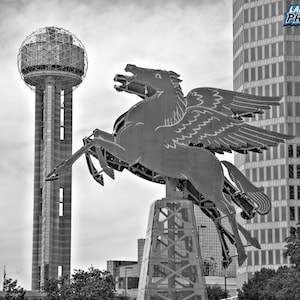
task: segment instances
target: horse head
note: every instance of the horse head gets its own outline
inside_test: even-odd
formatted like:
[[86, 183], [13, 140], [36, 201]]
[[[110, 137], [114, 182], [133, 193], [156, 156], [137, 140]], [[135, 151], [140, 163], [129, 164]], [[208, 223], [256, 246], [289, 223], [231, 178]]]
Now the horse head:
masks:
[[125, 67], [125, 71], [134, 74], [130, 76], [127, 76], [118, 74], [115, 76], [114, 81], [118, 82], [122, 85], [115, 85], [115, 89], [118, 91], [123, 91], [135, 94], [139, 96], [144, 99], [149, 98], [158, 93], [172, 93], [174, 94], [179, 92], [182, 93], [181, 91], [179, 75], [172, 71], [168, 71], [156, 69], [151, 69], [138, 67], [134, 65], [129, 64]]

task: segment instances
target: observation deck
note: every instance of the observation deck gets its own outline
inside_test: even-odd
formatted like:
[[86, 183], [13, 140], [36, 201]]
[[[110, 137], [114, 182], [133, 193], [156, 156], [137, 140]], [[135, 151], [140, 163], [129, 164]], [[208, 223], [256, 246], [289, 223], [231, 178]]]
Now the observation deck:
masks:
[[87, 68], [87, 55], [84, 47], [77, 37], [69, 32], [63, 29], [55, 27], [46, 27], [34, 32], [25, 39], [20, 48], [18, 56], [18, 69], [25, 83], [31, 87], [39, 86], [43, 86], [46, 78], [49, 76], [53, 77], [56, 82], [61, 84], [61, 86], [75, 87], [79, 85], [85, 76]]

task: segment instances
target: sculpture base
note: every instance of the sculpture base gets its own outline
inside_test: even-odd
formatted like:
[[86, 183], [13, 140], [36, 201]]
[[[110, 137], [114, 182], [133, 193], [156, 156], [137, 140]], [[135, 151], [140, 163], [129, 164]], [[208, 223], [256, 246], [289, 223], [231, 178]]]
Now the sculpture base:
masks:
[[179, 300], [207, 300], [207, 295], [204, 276], [202, 267], [203, 265], [200, 250], [199, 238], [194, 215], [194, 210], [192, 201], [181, 198], [172, 197], [172, 199], [168, 197], [157, 201], [152, 204], [150, 211], [145, 245], [140, 277], [137, 300], [158, 300], [162, 299]]

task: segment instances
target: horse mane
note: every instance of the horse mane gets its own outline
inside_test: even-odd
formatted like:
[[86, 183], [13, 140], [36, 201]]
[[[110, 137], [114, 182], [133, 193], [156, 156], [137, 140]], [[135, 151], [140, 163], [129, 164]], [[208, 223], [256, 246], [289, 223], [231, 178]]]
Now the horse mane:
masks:
[[183, 94], [180, 84], [182, 81], [179, 77], [181, 76], [172, 71], [168, 71], [170, 81], [177, 93], [173, 97], [172, 101], [176, 102], [175, 106], [172, 112], [170, 112], [170, 116], [164, 119], [164, 125], [162, 126], [166, 126], [168, 127], [180, 122], [183, 118], [186, 113], [187, 105], [187, 103], [186, 99]]

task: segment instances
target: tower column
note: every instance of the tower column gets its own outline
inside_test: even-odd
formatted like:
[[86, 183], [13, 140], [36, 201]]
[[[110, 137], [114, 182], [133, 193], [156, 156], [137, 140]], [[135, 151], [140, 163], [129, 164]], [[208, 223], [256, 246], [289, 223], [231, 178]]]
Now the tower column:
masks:
[[73, 88], [81, 83], [86, 74], [87, 66], [87, 56], [83, 45], [77, 37], [64, 29], [55, 27], [45, 27], [34, 32], [23, 41], [18, 54], [18, 68], [22, 78], [29, 87], [36, 89], [35, 123], [34, 187], [33, 239], [32, 262], [32, 290], [42, 290], [48, 279], [57, 279], [62, 276], [70, 276], [71, 248], [71, 172], [54, 181], [46, 181], [47, 175], [59, 164], [72, 154], [72, 102]]
[[40, 268], [39, 263], [40, 259], [41, 235], [41, 228], [42, 206], [42, 200], [41, 169], [41, 155], [43, 147], [42, 143], [43, 139], [43, 100], [44, 90], [40, 86], [36, 88], [35, 99], [35, 132], [34, 173], [34, 200], [33, 223], [33, 239], [32, 262], [32, 289], [37, 291], [40, 287]]

